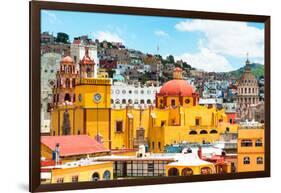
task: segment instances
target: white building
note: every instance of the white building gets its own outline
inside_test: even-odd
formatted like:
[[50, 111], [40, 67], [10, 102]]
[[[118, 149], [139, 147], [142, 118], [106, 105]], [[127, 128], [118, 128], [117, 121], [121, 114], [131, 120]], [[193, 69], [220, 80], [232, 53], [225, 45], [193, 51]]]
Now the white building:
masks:
[[155, 97], [157, 92], [159, 92], [160, 88], [161, 87], [149, 86], [133, 85], [129, 85], [125, 83], [119, 82], [114, 82], [114, 83], [111, 87], [111, 103], [113, 108], [117, 108], [124, 107], [128, 105], [131, 105], [136, 107], [143, 106], [147, 106], [153, 104], [154, 106], [155, 102]]
[[124, 74], [127, 70], [131, 70], [135, 68], [135, 66], [130, 64], [127, 64], [117, 63], [117, 69], [115, 69], [119, 71], [119, 74]]
[[48, 111], [49, 106], [52, 102], [52, 89], [56, 81], [56, 73], [59, 67], [59, 63], [61, 59], [61, 55], [56, 53], [46, 53], [41, 56], [41, 133], [49, 133], [50, 131], [50, 114]]
[[91, 59], [93, 59], [96, 64], [99, 64], [99, 62], [97, 54], [97, 46], [95, 45], [86, 45], [79, 43], [81, 44], [76, 43], [72, 43], [70, 49], [71, 57], [77, 65], [77, 62], [78, 64], [81, 59], [82, 61], [82, 59], [85, 54], [85, 46], [88, 47], [89, 55]]
[[199, 105], [205, 106], [212, 105], [222, 105], [223, 101], [223, 99], [221, 98], [200, 98], [199, 101]]

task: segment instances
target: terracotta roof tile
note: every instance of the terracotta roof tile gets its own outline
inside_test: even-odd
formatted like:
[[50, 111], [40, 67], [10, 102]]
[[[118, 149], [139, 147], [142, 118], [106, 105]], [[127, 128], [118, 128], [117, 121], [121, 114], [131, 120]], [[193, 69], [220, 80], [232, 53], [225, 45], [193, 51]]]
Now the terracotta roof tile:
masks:
[[60, 156], [69, 156], [74, 155], [89, 154], [103, 152], [108, 152], [109, 150], [107, 149], [100, 143], [90, 137], [86, 135], [70, 135], [66, 136], [42, 136], [41, 139], [41, 143], [45, 145], [51, 149], [51, 150], [55, 150], [55, 147], [58, 142], [59, 144]]

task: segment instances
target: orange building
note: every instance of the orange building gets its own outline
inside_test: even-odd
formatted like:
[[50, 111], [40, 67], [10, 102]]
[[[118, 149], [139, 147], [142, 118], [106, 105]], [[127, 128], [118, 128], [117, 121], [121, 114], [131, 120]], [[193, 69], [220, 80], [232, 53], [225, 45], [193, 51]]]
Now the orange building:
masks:
[[237, 171], [240, 172], [260, 171], [264, 171], [264, 125], [256, 122], [244, 122], [246, 123], [241, 123], [241, 125], [238, 129], [238, 141], [237, 152], [238, 156], [237, 165]]

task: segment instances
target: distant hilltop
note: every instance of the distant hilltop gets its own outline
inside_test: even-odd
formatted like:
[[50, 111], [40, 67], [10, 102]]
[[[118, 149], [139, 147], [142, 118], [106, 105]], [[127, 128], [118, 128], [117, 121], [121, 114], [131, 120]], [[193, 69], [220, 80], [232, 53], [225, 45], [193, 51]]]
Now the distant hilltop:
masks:
[[[264, 77], [264, 65], [257, 63], [254, 63], [250, 64], [251, 71], [253, 72], [253, 73], [257, 78]], [[233, 76], [238, 79], [242, 74], [244, 70], [245, 66], [242, 67], [236, 70], [228, 72], [226, 72], [226, 75], [231, 76]]]

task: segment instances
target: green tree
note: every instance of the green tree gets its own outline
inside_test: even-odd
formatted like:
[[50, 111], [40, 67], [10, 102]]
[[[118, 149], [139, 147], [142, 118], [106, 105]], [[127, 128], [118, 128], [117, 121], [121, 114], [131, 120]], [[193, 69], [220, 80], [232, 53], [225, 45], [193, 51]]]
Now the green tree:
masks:
[[68, 43], [69, 39], [69, 35], [65, 33], [61, 32], [59, 32], [58, 34], [57, 32], [56, 42], [64, 43]]
[[170, 55], [166, 57], [167, 62], [169, 63], [173, 63], [174, 64], [175, 63], [174, 56]]

